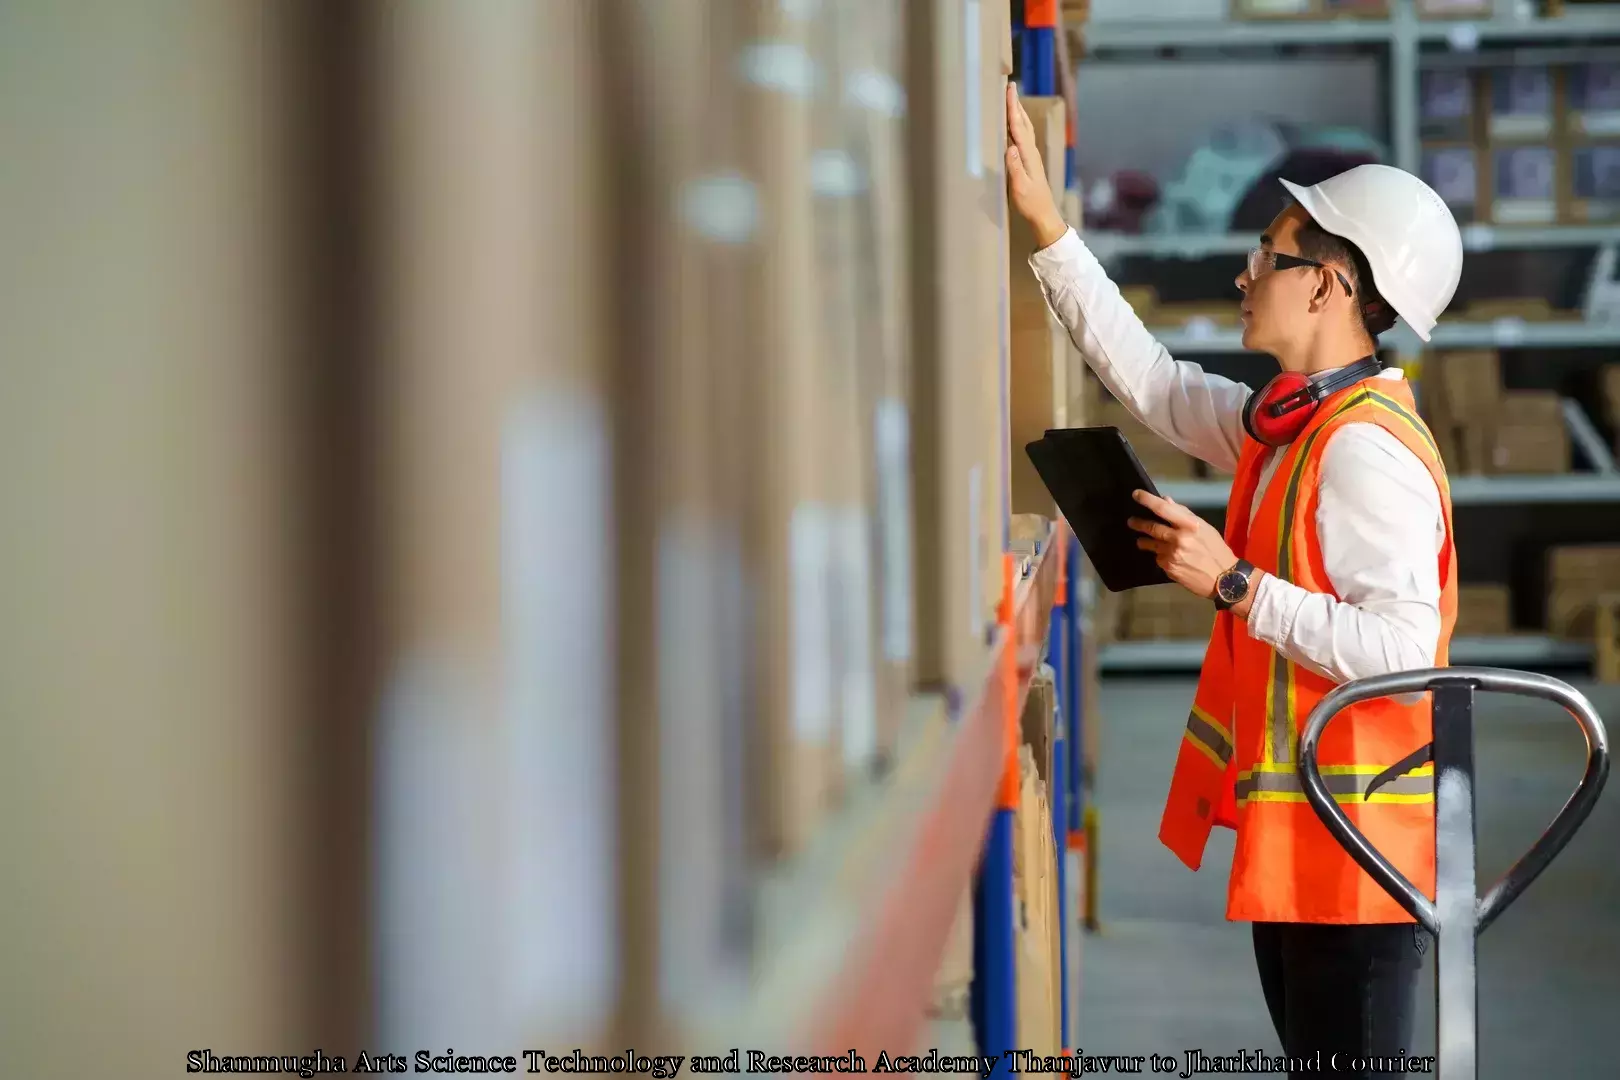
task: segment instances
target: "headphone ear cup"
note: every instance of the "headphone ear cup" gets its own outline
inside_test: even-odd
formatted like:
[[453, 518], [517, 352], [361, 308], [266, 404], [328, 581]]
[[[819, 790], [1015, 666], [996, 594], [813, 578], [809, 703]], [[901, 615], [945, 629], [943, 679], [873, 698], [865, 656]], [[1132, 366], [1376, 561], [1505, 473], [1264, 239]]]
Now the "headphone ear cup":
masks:
[[1249, 436], [1259, 442], [1264, 443], [1254, 424], [1254, 417], [1260, 402], [1264, 399], [1265, 392], [1263, 388], [1260, 392], [1252, 392], [1246, 400], [1242, 410], [1242, 422], [1245, 430]]
[[1308, 424], [1316, 409], [1315, 401], [1291, 409], [1281, 416], [1272, 416], [1264, 411], [1266, 407], [1277, 403], [1308, 387], [1309, 381], [1305, 375], [1287, 372], [1274, 377], [1259, 392], [1252, 394], [1245, 404], [1243, 412], [1244, 426], [1249, 435], [1262, 444], [1275, 448], [1288, 445]]

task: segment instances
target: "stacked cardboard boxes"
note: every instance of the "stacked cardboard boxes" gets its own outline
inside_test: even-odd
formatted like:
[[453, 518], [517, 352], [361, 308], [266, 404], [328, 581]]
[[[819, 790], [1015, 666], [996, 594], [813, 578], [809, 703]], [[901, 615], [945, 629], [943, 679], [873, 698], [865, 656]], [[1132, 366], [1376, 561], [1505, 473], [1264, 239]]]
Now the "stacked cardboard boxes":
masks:
[[1501, 635], [1512, 633], [1511, 595], [1508, 586], [1501, 584], [1462, 584], [1458, 591], [1458, 615], [1453, 631], [1453, 637], [1471, 637]]
[[1438, 351], [1424, 362], [1421, 385], [1421, 410], [1434, 435], [1449, 472], [1460, 474], [1551, 474], [1567, 472], [1571, 464], [1570, 440], [1559, 395], [1554, 391], [1504, 390], [1501, 385], [1500, 356], [1495, 350]]
[[1176, 583], [1135, 589], [1124, 595], [1122, 636], [1129, 640], [1188, 640], [1207, 639], [1213, 628], [1216, 610], [1207, 598], [1199, 597]]
[[1014, 875], [1018, 1027], [1020, 1047], [1030, 1049], [1043, 1058], [1061, 1055], [1061, 971], [1059, 965], [1059, 936], [1056, 852], [1050, 805], [1033, 749], [1026, 743], [1019, 748], [1020, 796], [1016, 817], [1014, 847]]
[[1116, 426], [1124, 435], [1149, 475], [1156, 480], [1178, 480], [1195, 478], [1199, 471], [1196, 459], [1159, 436], [1138, 419], [1125, 405], [1110, 397], [1098, 403], [1094, 413], [1093, 426]]
[[[1460, 221], [1478, 221], [1506, 225], [1545, 225], [1557, 222], [1592, 223], [1620, 220], [1620, 63], [1598, 61], [1567, 65], [1535, 63], [1490, 67], [1426, 69], [1420, 76], [1419, 102], [1422, 149], [1421, 173], [1450, 205]], [[1457, 15], [1469, 13], [1460, 5], [1449, 5]]]
[[1595, 628], [1596, 601], [1599, 596], [1620, 591], [1620, 543], [1555, 547], [1548, 551], [1546, 627], [1549, 633], [1566, 638], [1591, 639]]

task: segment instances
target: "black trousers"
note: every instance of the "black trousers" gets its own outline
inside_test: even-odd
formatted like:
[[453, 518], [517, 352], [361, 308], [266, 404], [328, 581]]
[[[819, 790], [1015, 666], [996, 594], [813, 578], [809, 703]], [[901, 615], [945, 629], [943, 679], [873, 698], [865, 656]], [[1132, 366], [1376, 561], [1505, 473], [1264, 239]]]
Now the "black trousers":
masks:
[[[1355, 1059], [1412, 1056], [1416, 994], [1427, 934], [1414, 924], [1335, 925], [1288, 923], [1254, 923], [1254, 948], [1263, 994], [1286, 1057], [1309, 1059], [1304, 1070], [1289, 1073], [1290, 1080], [1323, 1075], [1370, 1078], [1405, 1074], [1344, 1067]], [[1341, 1068], [1332, 1068], [1335, 1053]]]

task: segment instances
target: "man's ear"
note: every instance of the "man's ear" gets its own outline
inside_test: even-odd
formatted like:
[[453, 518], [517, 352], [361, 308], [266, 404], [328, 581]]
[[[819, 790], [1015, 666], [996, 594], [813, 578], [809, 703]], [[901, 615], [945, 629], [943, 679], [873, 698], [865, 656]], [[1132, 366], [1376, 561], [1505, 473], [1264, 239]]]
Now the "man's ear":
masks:
[[1318, 272], [1318, 287], [1313, 293], [1311, 304], [1313, 310], [1322, 310], [1326, 306], [1336, 282], [1333, 269], [1329, 267], [1319, 267]]

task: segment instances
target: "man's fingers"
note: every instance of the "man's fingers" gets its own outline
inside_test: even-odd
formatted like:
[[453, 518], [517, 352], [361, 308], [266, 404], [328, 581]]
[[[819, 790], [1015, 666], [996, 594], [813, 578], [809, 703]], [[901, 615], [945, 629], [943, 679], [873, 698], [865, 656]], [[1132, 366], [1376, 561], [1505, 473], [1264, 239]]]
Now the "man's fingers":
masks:
[[1138, 490], [1132, 493], [1134, 499], [1164, 520], [1173, 524], [1191, 524], [1191, 519], [1197, 517], [1190, 510], [1171, 500], [1155, 495], [1144, 490]]
[[1174, 535], [1174, 528], [1162, 522], [1139, 518], [1130, 518], [1127, 522], [1128, 526], [1134, 530], [1161, 540], [1170, 540]]

